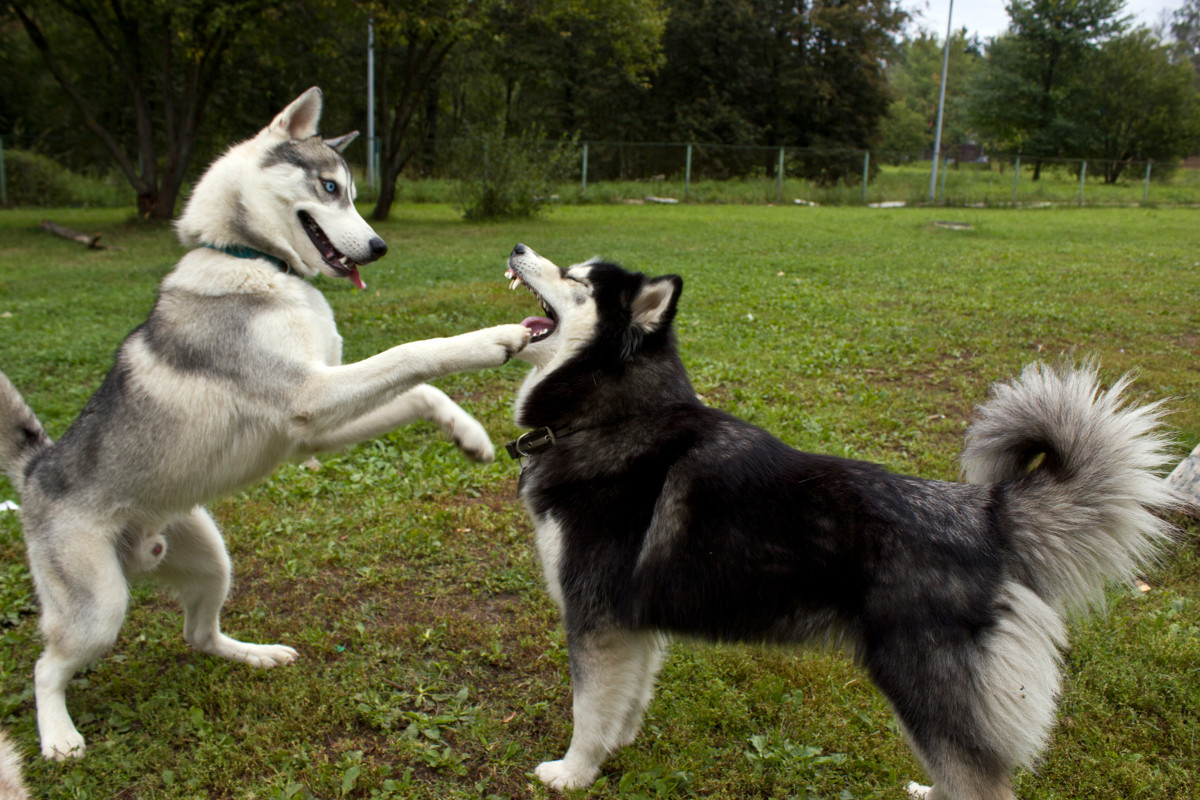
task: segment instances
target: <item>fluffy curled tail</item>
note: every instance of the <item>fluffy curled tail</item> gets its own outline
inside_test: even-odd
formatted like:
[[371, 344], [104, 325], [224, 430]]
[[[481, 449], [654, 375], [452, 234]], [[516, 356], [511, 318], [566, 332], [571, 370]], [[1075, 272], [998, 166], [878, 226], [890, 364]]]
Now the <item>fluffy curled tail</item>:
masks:
[[18, 492], [23, 490], [25, 466], [36, 453], [50, 445], [51, 441], [33, 412], [25, 402], [16, 388], [4, 374], [0, 372], [0, 468], [9, 478]]
[[1016, 381], [996, 385], [967, 432], [962, 461], [964, 479], [972, 483], [1009, 482], [1003, 496], [1014, 537], [1014, 575], [1055, 608], [1082, 614], [1102, 600], [1106, 580], [1131, 582], [1140, 566], [1153, 561], [1161, 545], [1173, 535], [1174, 527], [1158, 515], [1181, 508], [1181, 499], [1158, 473], [1169, 461], [1169, 439], [1161, 431], [1162, 403], [1137, 406], [1126, 404], [1121, 396], [1131, 379], [1123, 376], [1106, 392], [1101, 392], [1095, 365], [1051, 367], [1037, 362], [1026, 367]]

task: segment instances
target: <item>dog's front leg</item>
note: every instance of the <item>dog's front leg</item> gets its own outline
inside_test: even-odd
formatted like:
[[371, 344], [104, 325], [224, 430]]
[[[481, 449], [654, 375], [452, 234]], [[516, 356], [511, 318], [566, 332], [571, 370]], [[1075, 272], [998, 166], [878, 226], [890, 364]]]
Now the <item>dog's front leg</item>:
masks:
[[494, 457], [494, 449], [486, 431], [482, 425], [441, 391], [426, 384], [421, 384], [394, 398], [385, 405], [337, 429], [305, 442], [298, 453], [301, 457], [317, 452], [335, 450], [382, 435], [413, 421], [422, 420], [434, 423], [472, 459], [482, 462], [491, 462]]
[[297, 437], [301, 441], [320, 441], [333, 432], [374, 411], [396, 396], [428, 380], [456, 372], [500, 366], [528, 343], [530, 331], [522, 325], [508, 324], [443, 339], [433, 339], [403, 344], [353, 364], [315, 367], [303, 382], [293, 402], [292, 422], [301, 429]]
[[568, 643], [572, 676], [574, 729], [568, 751], [562, 760], [541, 763], [535, 770], [536, 776], [552, 789], [561, 790], [587, 787], [595, 781], [603, 762], [613, 751], [631, 742], [639, 729], [644, 712], [651, 698], [654, 680], [663, 658], [665, 638], [656, 632], [610, 631], [571, 636]]

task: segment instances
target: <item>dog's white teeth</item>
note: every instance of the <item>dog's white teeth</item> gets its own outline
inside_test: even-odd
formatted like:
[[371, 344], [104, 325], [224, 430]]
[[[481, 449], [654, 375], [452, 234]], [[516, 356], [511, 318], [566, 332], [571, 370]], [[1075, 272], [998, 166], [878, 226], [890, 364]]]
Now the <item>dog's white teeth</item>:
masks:
[[510, 284], [510, 290], [514, 290], [521, 285], [520, 278], [514, 278]]
[[515, 278], [515, 274], [511, 268], [507, 268], [504, 273], [505, 277], [511, 279]]

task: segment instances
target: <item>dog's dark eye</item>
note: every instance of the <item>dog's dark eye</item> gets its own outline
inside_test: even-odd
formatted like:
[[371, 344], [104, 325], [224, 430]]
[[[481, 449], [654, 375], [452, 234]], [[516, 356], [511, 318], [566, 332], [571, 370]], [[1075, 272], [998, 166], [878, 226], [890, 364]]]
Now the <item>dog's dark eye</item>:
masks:
[[326, 180], [323, 184], [324, 188], [328, 193], [333, 194], [337, 194], [338, 186], [336, 182], [331, 180]]

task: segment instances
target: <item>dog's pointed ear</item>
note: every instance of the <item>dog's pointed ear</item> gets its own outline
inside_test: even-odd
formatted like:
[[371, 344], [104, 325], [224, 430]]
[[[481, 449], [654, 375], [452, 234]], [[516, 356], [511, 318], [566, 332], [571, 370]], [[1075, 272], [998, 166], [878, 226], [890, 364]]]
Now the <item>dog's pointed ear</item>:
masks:
[[275, 134], [291, 140], [301, 140], [309, 138], [317, 134], [322, 108], [322, 91], [314, 86], [306, 91], [279, 113], [268, 127]]
[[359, 132], [356, 130], [347, 134], [330, 139], [324, 140], [326, 144], [341, 153], [359, 136]]
[[681, 277], [674, 275], [667, 275], [647, 280], [641, 287], [632, 302], [632, 325], [639, 333], [646, 334], [666, 327], [673, 319], [683, 282]]

